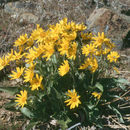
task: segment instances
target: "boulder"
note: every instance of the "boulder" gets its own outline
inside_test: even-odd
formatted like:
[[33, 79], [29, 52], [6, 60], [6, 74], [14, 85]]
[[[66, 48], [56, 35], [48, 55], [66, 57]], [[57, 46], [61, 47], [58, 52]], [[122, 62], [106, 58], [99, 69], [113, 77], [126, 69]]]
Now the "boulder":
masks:
[[86, 22], [88, 26], [88, 30], [89, 29], [94, 32], [96, 33], [99, 32], [105, 32], [105, 33], [108, 37], [112, 39], [113, 42], [117, 45], [117, 49], [121, 49], [123, 45], [123, 39], [125, 39], [125, 38], [129, 32], [130, 30], [130, 23], [129, 23], [124, 19], [121, 17], [116, 13], [109, 9], [105, 8], [98, 8], [100, 9], [95, 9], [90, 15]]
[[15, 2], [10, 2], [5, 4], [4, 9], [5, 12], [10, 14], [12, 16], [10, 17], [16, 18], [20, 21], [18, 22], [22, 22], [25, 21], [30, 23], [34, 23], [38, 21], [39, 18], [37, 17], [39, 16], [44, 12], [41, 12], [41, 9], [42, 3], [39, 7], [39, 4], [35, 4], [34, 2], [17, 1]]

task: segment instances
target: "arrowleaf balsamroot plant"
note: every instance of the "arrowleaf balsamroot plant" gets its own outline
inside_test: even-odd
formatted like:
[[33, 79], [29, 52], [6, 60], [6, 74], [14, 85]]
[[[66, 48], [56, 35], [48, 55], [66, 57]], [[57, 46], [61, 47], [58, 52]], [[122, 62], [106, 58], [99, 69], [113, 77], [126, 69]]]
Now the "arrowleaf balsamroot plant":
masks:
[[[16, 63], [16, 68], [9, 76], [11, 80], [20, 79], [21, 83], [19, 87], [18, 86], [19, 93], [16, 93], [16, 97], [15, 101], [16, 103], [15, 107], [21, 110], [21, 112], [27, 116], [32, 122], [37, 122], [37, 126], [41, 122], [48, 122], [48, 123], [52, 120], [56, 120], [57, 124], [55, 128], [60, 128], [65, 129], [71, 125], [75, 123], [80, 122], [86, 125], [95, 125], [102, 128], [101, 121], [101, 115], [105, 114], [104, 110], [108, 110], [112, 111], [113, 104], [106, 105], [102, 105], [109, 101], [111, 101], [109, 89], [117, 86], [117, 82], [118, 80], [110, 76], [110, 72], [114, 67], [118, 72], [117, 67], [119, 56], [118, 52], [112, 50], [115, 46], [115, 44], [111, 42], [111, 40], [105, 36], [104, 32], [95, 35], [87, 30], [87, 27], [83, 24], [76, 24], [74, 21], [68, 22], [67, 18], [65, 18], [54, 25], [50, 25], [46, 31], [38, 25], [37, 25], [30, 35], [22, 34], [14, 43], [14, 50], [0, 58], [0, 70], [4, 69], [4, 68], [12, 63]], [[84, 119], [80, 119], [85, 115]], [[118, 112], [119, 116], [119, 111], [115, 108]]]

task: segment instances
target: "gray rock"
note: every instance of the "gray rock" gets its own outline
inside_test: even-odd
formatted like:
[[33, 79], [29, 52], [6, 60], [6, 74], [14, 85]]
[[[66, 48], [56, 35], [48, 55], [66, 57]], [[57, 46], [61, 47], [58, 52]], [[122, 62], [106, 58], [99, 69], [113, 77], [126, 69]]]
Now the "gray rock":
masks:
[[34, 2], [22, 2], [18, 1], [16, 2], [10, 2], [6, 4], [5, 3], [4, 10], [5, 12], [11, 14], [11, 17], [16, 18], [20, 21], [18, 22], [22, 22], [25, 21], [30, 23], [34, 23], [37, 22], [40, 16], [43, 12], [41, 11], [42, 7], [41, 8], [42, 4], [39, 5], [39, 3], [35, 4]]
[[130, 0], [109, 0], [109, 1], [111, 8], [112, 8], [116, 11], [120, 13], [124, 12], [122, 11], [126, 11], [130, 10]]
[[123, 45], [123, 40], [127, 35], [130, 30], [130, 25], [127, 21], [120, 17], [120, 16], [109, 9], [103, 8], [99, 8], [101, 9], [95, 9], [92, 13], [87, 20], [88, 29], [89, 29], [94, 32], [96, 33], [99, 32], [105, 32], [108, 37], [111, 38], [114, 43], [117, 44], [117, 49], [121, 49]]
[[38, 21], [38, 17], [31, 13], [24, 13], [20, 15], [20, 21], [18, 22], [22, 22], [20, 23], [25, 22], [26, 22], [26, 21], [30, 23], [36, 23]]

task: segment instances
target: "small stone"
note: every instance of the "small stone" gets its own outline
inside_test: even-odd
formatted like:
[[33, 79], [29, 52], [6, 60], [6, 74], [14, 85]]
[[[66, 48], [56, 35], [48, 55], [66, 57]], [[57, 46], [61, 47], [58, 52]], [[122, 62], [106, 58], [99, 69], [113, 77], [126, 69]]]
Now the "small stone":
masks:
[[38, 21], [38, 17], [31, 13], [24, 13], [20, 15], [20, 22], [22, 22], [26, 21], [30, 23], [36, 23]]

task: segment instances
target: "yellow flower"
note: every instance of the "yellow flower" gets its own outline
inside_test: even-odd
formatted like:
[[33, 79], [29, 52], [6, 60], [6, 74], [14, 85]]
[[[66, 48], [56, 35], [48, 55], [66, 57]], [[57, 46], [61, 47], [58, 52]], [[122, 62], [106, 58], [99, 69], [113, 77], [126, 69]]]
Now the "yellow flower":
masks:
[[65, 103], [68, 103], [67, 106], [70, 105], [70, 109], [74, 109], [76, 106], [77, 108], [80, 103], [81, 105], [80, 99], [79, 101], [80, 96], [77, 96], [77, 91], [76, 93], [75, 89], [72, 91], [68, 90], [68, 93], [66, 95], [70, 97], [70, 99], [66, 100]]
[[76, 24], [76, 30], [78, 31], [82, 31], [88, 28], [83, 24]]
[[41, 57], [40, 56], [43, 52], [44, 50], [42, 49], [44, 49], [42, 44], [38, 44], [38, 47], [35, 47], [34, 45], [33, 50], [34, 50], [35, 58]]
[[28, 67], [25, 71], [24, 78], [25, 79], [24, 82], [27, 82], [32, 81], [32, 80], [34, 76], [34, 68], [36, 64], [31, 63], [29, 67], [29, 69]]
[[98, 66], [98, 62], [97, 62], [96, 58], [92, 58], [91, 56], [91, 58], [87, 58], [84, 62], [79, 68], [80, 69], [84, 69], [88, 68], [91, 72], [92, 73], [93, 73], [97, 70]]
[[17, 53], [15, 50], [14, 53], [13, 57], [12, 55], [12, 60], [18, 60], [22, 58], [24, 56], [20, 54], [22, 53], [20, 52]]
[[14, 46], [19, 46], [23, 45], [27, 42], [28, 38], [27, 39], [27, 34], [23, 35], [22, 35], [13, 43], [15, 43]]
[[90, 58], [87, 58], [84, 62], [79, 68], [80, 69], [86, 69], [90, 64]]
[[107, 59], [111, 62], [117, 62], [117, 59], [120, 57], [119, 54], [115, 51], [111, 52], [110, 53], [107, 57]]
[[32, 91], [40, 89], [39, 88], [39, 86], [42, 90], [43, 88], [42, 81], [43, 77], [41, 76], [39, 77], [37, 73], [35, 78], [32, 78], [34, 79], [30, 81], [31, 85], [32, 86], [30, 86]]
[[102, 53], [103, 54], [105, 55], [109, 53], [111, 50], [110, 48], [105, 48]]
[[24, 91], [20, 91], [21, 95], [19, 94], [15, 95], [17, 96], [15, 102], [17, 102], [16, 106], [18, 106], [22, 108], [23, 108], [26, 103], [27, 105], [27, 91], [25, 89]]
[[90, 66], [89, 71], [90, 69], [91, 73], [93, 73], [97, 70], [98, 66], [98, 63], [96, 58], [91, 58], [90, 63], [89, 61]]
[[36, 42], [43, 42], [44, 38], [46, 34], [44, 30], [41, 28], [39, 24], [37, 24], [37, 29], [33, 30], [33, 32], [31, 34], [31, 38], [35, 40], [39, 40]]
[[101, 97], [102, 93], [93, 92], [92, 95], [99, 100]]
[[71, 45], [71, 46], [68, 51], [67, 57], [70, 59], [74, 59], [75, 61], [77, 49], [77, 43], [75, 42], [74, 41]]
[[43, 50], [43, 58], [47, 58], [46, 61], [48, 61], [53, 54], [55, 50], [54, 49], [54, 45], [50, 43], [51, 44], [45, 44]]
[[20, 67], [16, 67], [16, 72], [14, 71], [13, 70], [11, 75], [10, 73], [11, 79], [11, 80], [21, 78], [19, 77], [23, 74], [24, 68], [23, 67], [19, 68]]
[[116, 72], [116, 73], [120, 74], [120, 73], [117, 67], [113, 67], [113, 68]]
[[31, 35], [27, 41], [27, 45], [26, 50], [27, 50], [34, 44], [34, 40], [32, 36]]
[[83, 40], [91, 40], [92, 38], [92, 33], [85, 33], [81, 32], [81, 36]]
[[75, 40], [77, 36], [77, 33], [74, 31], [70, 31], [72, 32], [67, 33], [69, 32], [65, 32], [61, 35], [64, 37], [69, 41]]
[[60, 55], [63, 55], [68, 54], [69, 46], [69, 41], [65, 39], [62, 39], [61, 43], [62, 42], [60, 45], [59, 43], [60, 47], [58, 50], [60, 53]]
[[4, 57], [0, 58], [0, 70], [2, 70], [7, 64], [8, 66], [9, 61], [7, 56], [2, 56]]
[[90, 53], [90, 55], [95, 54], [96, 50], [95, 46], [92, 44], [88, 44], [82, 47], [82, 54], [85, 54], [83, 55], [88, 56]]
[[66, 60], [65, 59], [63, 64], [62, 62], [62, 65], [58, 68], [59, 72], [59, 75], [62, 76], [63, 76], [68, 73], [70, 68], [69, 65], [68, 61]]
[[91, 39], [95, 40], [93, 41], [95, 46], [97, 47], [100, 46], [105, 42], [109, 42], [110, 40], [109, 39], [105, 37], [104, 32], [101, 33], [101, 35], [98, 31], [98, 36], [96, 36]]
[[27, 52], [25, 56], [26, 60], [24, 60], [28, 63], [31, 63], [35, 60], [36, 56], [36, 51], [32, 48], [30, 48], [28, 54]]

